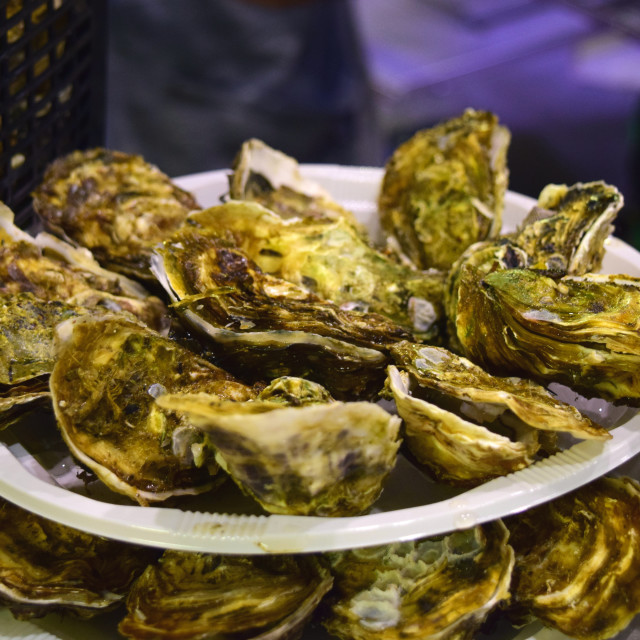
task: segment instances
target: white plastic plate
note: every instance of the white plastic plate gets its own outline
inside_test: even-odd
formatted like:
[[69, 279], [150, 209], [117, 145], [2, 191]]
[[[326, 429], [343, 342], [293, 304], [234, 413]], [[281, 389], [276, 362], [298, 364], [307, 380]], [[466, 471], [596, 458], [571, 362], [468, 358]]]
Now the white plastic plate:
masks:
[[[437, 485], [401, 457], [375, 509], [365, 516], [341, 518], [265, 515], [229, 483], [217, 492], [160, 506], [140, 507], [94, 483], [84, 484], [77, 467], [46, 417], [37, 416], [3, 434], [4, 445], [0, 446], [0, 495], [30, 510], [73, 527], [113, 538], [157, 547], [226, 553], [312, 552], [366, 546], [444, 533], [518, 512], [572, 490], [608, 472], [640, 452], [640, 416], [626, 420], [629, 414], [600, 401], [583, 402], [583, 409], [596, 415], [605, 414], [609, 423], [623, 423], [612, 430], [613, 438], [605, 443], [584, 440], [561, 453], [531, 467], [465, 492]], [[382, 170], [371, 168], [310, 165], [303, 167], [304, 174], [322, 183], [336, 199], [355, 212], [376, 233], [376, 198]], [[176, 181], [194, 194], [202, 206], [217, 204], [227, 191], [227, 171], [215, 171], [180, 178]], [[604, 271], [640, 276], [640, 253], [614, 237], [609, 240]], [[505, 230], [513, 228], [534, 203], [530, 198], [510, 192], [506, 198]]]

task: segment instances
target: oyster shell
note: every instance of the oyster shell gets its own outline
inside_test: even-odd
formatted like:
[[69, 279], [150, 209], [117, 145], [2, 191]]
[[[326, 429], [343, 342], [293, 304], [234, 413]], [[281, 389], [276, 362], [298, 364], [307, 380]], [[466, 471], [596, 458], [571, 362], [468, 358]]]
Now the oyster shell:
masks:
[[87, 249], [73, 247], [67, 243], [46, 233], [40, 233], [34, 238], [14, 225], [13, 211], [0, 204], [0, 293], [14, 293], [27, 292], [43, 300], [62, 301], [68, 304], [92, 308], [97, 307], [116, 312], [131, 313], [154, 329], [165, 330], [168, 326], [168, 311], [160, 299], [151, 295], [143, 286], [119, 274], [102, 269]]
[[400, 343], [392, 348], [392, 356], [397, 366], [389, 368], [389, 387], [395, 400], [398, 413], [404, 421], [404, 441], [410, 452], [438, 478], [449, 482], [471, 484], [509, 473], [532, 463], [539, 446], [540, 432], [565, 432], [582, 439], [607, 439], [611, 437], [607, 430], [582, 415], [573, 407], [557, 400], [542, 387], [529, 380], [492, 376], [466, 359], [441, 348], [409, 343]]
[[342, 220], [364, 237], [368, 234], [353, 213], [336, 203], [328, 192], [318, 183], [302, 176], [297, 160], [271, 147], [262, 141], [254, 138], [243, 143], [232, 165], [232, 173], [229, 177], [230, 195], [231, 199], [258, 202], [284, 219], [299, 217], [315, 221], [329, 221]]
[[441, 340], [444, 329], [444, 313], [443, 304], [445, 273], [434, 269], [419, 272], [397, 263], [373, 248], [343, 219], [324, 222], [302, 218], [284, 220], [259, 204], [248, 202], [229, 202], [222, 205], [191, 213], [188, 222], [203, 232], [224, 238], [238, 248], [258, 265], [262, 271], [303, 287], [345, 309], [353, 309], [381, 314], [401, 326], [421, 340]]
[[411, 334], [380, 315], [342, 309], [296, 285], [264, 273], [240, 251], [214, 235], [187, 225], [156, 249], [152, 268], [158, 279], [175, 302], [174, 307], [186, 321], [210, 338], [217, 347], [221, 365], [237, 374], [250, 379], [258, 373], [263, 380], [288, 375], [311, 378], [324, 386], [336, 397], [370, 396], [381, 387], [387, 358], [385, 353], [389, 345]]
[[488, 369], [532, 377], [545, 382], [555, 381], [571, 387], [589, 396], [596, 395], [608, 400], [637, 403], [640, 398], [640, 323], [640, 279], [627, 276], [591, 274], [580, 276], [568, 276], [555, 280], [532, 270], [516, 269], [493, 272], [483, 277], [480, 286], [468, 285], [466, 302], [472, 311], [473, 318], [463, 317], [458, 335], [469, 358]]
[[[185, 448], [185, 434], [177, 431], [174, 435], [174, 448], [188, 461], [193, 454], [194, 443], [201, 458], [203, 449], [218, 462], [244, 492], [254, 497], [267, 512], [282, 514], [333, 516], [356, 515], [367, 510], [380, 495], [386, 478], [394, 466], [400, 442], [398, 436], [400, 420], [375, 404], [366, 402], [315, 402], [299, 406], [283, 407], [281, 402], [259, 400], [241, 403], [222, 402], [214, 396], [203, 394], [167, 394], [158, 397], [155, 402], [165, 410], [172, 410], [185, 417], [190, 426]], [[200, 433], [194, 438], [193, 427]]]
[[43, 518], [0, 498], [0, 601], [8, 607], [16, 618], [23, 619], [42, 616], [53, 611], [68, 612], [87, 618], [111, 609], [122, 603], [132, 583], [157, 556], [157, 552], [142, 547], [104, 539]]
[[508, 129], [498, 124], [498, 118], [492, 113], [468, 109], [462, 115], [429, 129], [421, 130], [396, 149], [386, 165], [379, 197], [379, 207], [383, 229], [392, 240], [391, 249], [395, 248], [412, 263], [423, 270], [432, 267], [447, 270], [465, 249], [473, 243], [497, 236], [500, 232], [504, 200], [508, 179], [506, 155], [511, 136]]
[[512, 586], [514, 610], [520, 615], [534, 615], [550, 626], [578, 640], [604, 640], [623, 630], [640, 611], [640, 550], [637, 542], [640, 537], [640, 485], [632, 479], [603, 477], [573, 492], [506, 520], [516, 557]]
[[47, 169], [43, 181], [33, 193], [33, 207], [49, 231], [77, 245], [90, 249], [100, 263], [110, 269], [146, 281], [154, 281], [148, 267], [152, 248], [182, 224], [188, 212], [199, 207], [192, 195], [178, 187], [156, 167], [146, 162], [140, 156], [99, 148], [84, 151], [75, 151], [54, 161]]
[[184, 424], [183, 420], [164, 411], [154, 403], [154, 396], [166, 392], [208, 391], [220, 398], [243, 401], [255, 397], [255, 390], [235, 380], [232, 376], [141, 324], [114, 315], [98, 319], [86, 317], [70, 320], [58, 326], [59, 344], [58, 355], [50, 380], [53, 404], [59, 428], [73, 455], [92, 470], [111, 489], [143, 504], [164, 500], [171, 496], [200, 492], [210, 489], [216, 480], [216, 465], [199, 469], [183, 463], [171, 452], [172, 431]]
[[529, 268], [556, 272], [560, 275], [582, 275], [600, 270], [605, 251], [605, 240], [613, 231], [612, 223], [625, 202], [617, 187], [598, 181], [587, 183], [578, 183], [571, 186], [550, 184], [543, 189], [538, 198], [538, 204], [523, 222], [519, 231], [514, 237], [514, 241], [529, 257]]
[[150, 566], [134, 585], [127, 599], [127, 614], [117, 627], [120, 633], [131, 640], [144, 640], [152, 638], [170, 638], [177, 640], [232, 638], [274, 640], [300, 637], [304, 626], [324, 595], [331, 587], [332, 579], [326, 568], [312, 556], [224, 556], [176, 551], [166, 551], [158, 563]]
[[405, 639], [469, 639], [492, 610], [509, 596], [509, 585], [514, 561], [513, 550], [507, 544], [508, 531], [499, 520], [488, 524], [442, 536], [372, 548], [328, 554], [334, 579], [334, 588], [327, 598], [329, 612], [322, 622], [330, 633], [344, 640]]

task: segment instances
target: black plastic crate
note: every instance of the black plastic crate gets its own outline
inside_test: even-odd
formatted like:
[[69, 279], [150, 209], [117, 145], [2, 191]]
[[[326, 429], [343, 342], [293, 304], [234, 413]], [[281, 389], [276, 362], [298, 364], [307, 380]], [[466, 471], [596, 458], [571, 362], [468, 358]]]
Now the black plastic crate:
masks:
[[31, 192], [41, 181], [45, 168], [53, 159], [76, 149], [84, 149], [104, 144], [105, 119], [106, 0], [0, 0], [0, 199], [16, 213], [16, 223], [25, 228], [32, 221]]

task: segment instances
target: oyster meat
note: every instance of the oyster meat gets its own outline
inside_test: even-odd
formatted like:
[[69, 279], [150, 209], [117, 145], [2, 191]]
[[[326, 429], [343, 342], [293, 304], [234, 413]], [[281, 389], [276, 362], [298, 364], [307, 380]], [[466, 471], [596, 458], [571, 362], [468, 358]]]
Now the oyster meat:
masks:
[[468, 109], [462, 115], [431, 128], [419, 131], [395, 150], [385, 167], [379, 199], [382, 226], [391, 241], [391, 247], [420, 269], [433, 267], [447, 270], [465, 249], [473, 243], [497, 236], [501, 232], [503, 206], [508, 179], [506, 157], [511, 135], [492, 113]]
[[640, 484], [628, 478], [603, 477], [571, 493], [509, 518], [505, 521], [510, 532], [510, 541], [516, 556], [512, 587], [514, 613], [519, 617], [536, 616], [547, 625], [579, 640], [604, 640], [623, 630], [640, 611]]
[[92, 470], [110, 488], [143, 504], [164, 500], [173, 495], [196, 493], [210, 489], [216, 480], [216, 464], [198, 469], [179, 460], [170, 449], [173, 430], [183, 425], [182, 419], [161, 409], [154, 401], [155, 396], [167, 392], [207, 391], [223, 399], [244, 401], [255, 396], [256, 391], [238, 381], [227, 373], [139, 323], [115, 315], [101, 318], [81, 317], [58, 325], [59, 343], [57, 358], [50, 379], [53, 404], [59, 428], [73, 455]]
[[328, 608], [323, 623], [330, 633], [344, 640], [445, 639], [470, 639], [493, 609], [507, 599], [514, 560], [513, 551], [507, 543], [508, 532], [500, 520], [443, 536], [370, 548], [328, 554], [334, 579], [334, 588], [327, 598]]
[[410, 335], [406, 330], [377, 314], [342, 309], [299, 286], [265, 273], [241, 251], [215, 235], [188, 224], [157, 248], [153, 263], [153, 272], [175, 302], [174, 307], [186, 321], [207, 336], [217, 348], [222, 366], [248, 379], [257, 374], [264, 380], [288, 375], [311, 378], [326, 387], [336, 397], [370, 396], [382, 386], [389, 345]]
[[232, 638], [240, 640], [283, 640], [300, 637], [302, 630], [324, 595], [331, 587], [332, 579], [327, 569], [313, 556], [293, 555], [263, 556], [225, 556], [177, 551], [165, 551], [159, 561], [149, 567], [133, 586], [127, 598], [127, 615], [120, 623], [118, 629], [123, 636], [131, 640], [171, 639], [176, 640], [210, 639], [217, 640]]
[[109, 540], [42, 518], [0, 498], [0, 602], [8, 607], [16, 618], [23, 619], [42, 616], [52, 612], [70, 612], [86, 618], [111, 609], [122, 603], [132, 583], [157, 556], [157, 551], [147, 548]]
[[100, 263], [110, 269], [146, 281], [153, 281], [148, 265], [152, 248], [182, 224], [189, 211], [199, 207], [193, 196], [175, 185], [165, 174], [139, 156], [101, 148], [75, 152], [54, 161], [47, 169], [43, 181], [33, 193], [34, 209], [49, 231], [77, 245], [90, 249]]
[[394, 467], [400, 442], [398, 436], [400, 420], [375, 404], [367, 402], [326, 402], [316, 392], [312, 401], [296, 406], [283, 406], [283, 402], [265, 399], [239, 403], [221, 402], [217, 397], [205, 394], [166, 394], [158, 397], [155, 402], [165, 410], [172, 410], [186, 418], [187, 430], [174, 431], [174, 448], [186, 460], [192, 460], [194, 448], [197, 456], [206, 460], [212, 456], [244, 492], [254, 497], [267, 512], [281, 514], [336, 516], [356, 515], [367, 510], [379, 496], [389, 473]]
[[389, 368], [388, 386], [396, 403], [398, 413], [405, 423], [403, 432], [405, 445], [419, 463], [426, 466], [438, 479], [457, 484], [473, 484], [526, 467], [535, 460], [534, 456], [542, 444], [548, 447], [556, 440], [552, 436], [561, 431], [582, 439], [607, 439], [611, 437], [607, 430], [581, 414], [572, 406], [555, 399], [546, 389], [526, 379], [493, 376], [468, 360], [442, 348], [402, 342], [392, 347], [392, 356], [396, 365]]
[[372, 247], [343, 219], [321, 222], [306, 218], [291, 218], [284, 220], [259, 204], [248, 202], [230, 202], [190, 214], [189, 223], [206, 233], [218, 236], [230, 242], [255, 262], [262, 271], [303, 287], [323, 298], [344, 308], [378, 313], [392, 320], [421, 340], [435, 341], [442, 338], [445, 323], [443, 304], [445, 273], [435, 269], [417, 271], [394, 261]]

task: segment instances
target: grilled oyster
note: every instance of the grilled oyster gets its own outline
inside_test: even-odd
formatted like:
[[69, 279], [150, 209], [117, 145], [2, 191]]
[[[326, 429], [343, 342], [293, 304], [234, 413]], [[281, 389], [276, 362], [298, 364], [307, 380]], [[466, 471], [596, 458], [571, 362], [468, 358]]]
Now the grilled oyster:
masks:
[[329, 613], [322, 622], [329, 632], [344, 640], [405, 639], [469, 639], [492, 610], [509, 596], [509, 586], [514, 560], [513, 551], [507, 544], [508, 531], [500, 521], [443, 536], [373, 548], [328, 554], [334, 579], [334, 588], [328, 597]]
[[240, 251], [214, 235], [187, 225], [157, 248], [151, 268], [174, 301], [176, 310], [193, 326], [207, 335], [218, 348], [222, 366], [249, 378], [258, 372], [262, 378], [270, 379], [286, 375], [311, 378], [326, 387], [338, 399], [355, 395], [370, 396], [379, 390], [384, 377], [385, 353], [389, 345], [411, 334], [380, 315], [341, 309], [296, 285], [264, 273]]
[[42, 616], [53, 611], [71, 612], [81, 617], [90, 617], [113, 608], [122, 603], [131, 584], [156, 557], [156, 552], [145, 548], [104, 539], [43, 518], [14, 505], [0, 497], [0, 602], [7, 606], [16, 618], [23, 619]]
[[550, 626], [578, 640], [604, 640], [623, 630], [640, 611], [640, 485], [629, 478], [610, 478], [605, 476], [571, 493], [507, 519], [506, 523], [511, 533], [510, 540], [516, 555], [512, 587], [514, 608], [519, 615], [534, 615]]
[[529, 256], [529, 268], [538, 269], [565, 275], [582, 275], [600, 270], [605, 250], [605, 241], [614, 229], [612, 223], [625, 201], [617, 188], [601, 181], [586, 183], [578, 183], [571, 186], [551, 184], [544, 188], [538, 197], [538, 204], [524, 220], [518, 233], [514, 235], [513, 241]]
[[301, 286], [343, 308], [379, 313], [401, 326], [421, 340], [434, 341], [441, 338], [444, 330], [444, 313], [443, 304], [445, 273], [435, 269], [419, 272], [397, 263], [373, 248], [343, 219], [325, 222], [299, 218], [284, 220], [259, 204], [248, 202], [229, 202], [222, 205], [191, 213], [188, 222], [205, 233], [221, 237], [237, 247], [257, 264], [262, 271]]
[[140, 640], [152, 638], [171, 638], [175, 640], [190, 640], [196, 638], [221, 639], [225, 638], [275, 640], [299, 637], [305, 624], [332, 583], [330, 573], [312, 556], [224, 556], [166, 550], [159, 562], [150, 566], [134, 585], [127, 599], [128, 615], [119, 623], [118, 631], [131, 640]]
[[488, 369], [526, 376], [546, 382], [554, 381], [565, 384], [590, 396], [595, 395], [613, 401], [624, 400], [636, 404], [640, 398], [640, 323], [640, 279], [627, 276], [592, 274], [581, 276], [568, 276], [555, 280], [532, 270], [515, 269], [494, 272], [484, 276], [479, 287], [474, 279], [465, 289], [467, 310], [458, 314], [458, 337], [468, 357]]
[[583, 439], [607, 439], [611, 437], [606, 430], [580, 414], [577, 409], [557, 400], [542, 387], [528, 380], [492, 376], [468, 360], [441, 348], [402, 342], [392, 348], [392, 355], [397, 367], [389, 367], [389, 387], [395, 400], [398, 413], [404, 421], [404, 441], [409, 450], [421, 464], [426, 465], [436, 477], [449, 482], [470, 484], [509, 473], [530, 464], [539, 446], [539, 432], [566, 432]]
[[431, 128], [420, 131], [396, 149], [386, 164], [379, 199], [382, 227], [392, 241], [391, 249], [395, 248], [412, 263], [422, 269], [434, 267], [446, 270], [469, 245], [485, 239], [495, 237], [500, 233], [503, 207], [508, 178], [506, 155], [511, 135], [494, 114], [469, 109], [460, 116]]
[[92, 308], [97, 307], [116, 312], [131, 313], [154, 329], [163, 330], [168, 326], [167, 309], [158, 297], [152, 296], [139, 284], [123, 276], [104, 269], [98, 264], [88, 250], [74, 247], [46, 233], [40, 233], [34, 238], [14, 225], [13, 212], [0, 203], [0, 293], [13, 293], [28, 292], [43, 300], [64, 302], [68, 304]]
[[171, 436], [174, 429], [184, 424], [183, 420], [164, 411], [154, 403], [154, 396], [166, 392], [208, 391], [220, 398], [244, 401], [255, 396], [255, 390], [235, 380], [232, 376], [141, 324], [115, 316], [96, 319], [85, 317], [70, 320], [58, 326], [60, 341], [57, 358], [50, 380], [53, 404], [61, 434], [74, 456], [94, 471], [99, 478], [112, 489], [144, 504], [164, 500], [173, 495], [199, 492], [210, 489], [215, 480], [216, 467], [197, 469], [181, 462], [171, 451]]
[[229, 177], [230, 195], [232, 199], [258, 202], [284, 219], [300, 217], [311, 220], [322, 221], [343, 220], [361, 235], [366, 238], [366, 231], [352, 213], [333, 200], [332, 196], [318, 183], [302, 176], [297, 160], [271, 147], [257, 139], [249, 139], [242, 145], [232, 165], [232, 173]]
[[185, 443], [184, 433], [174, 432], [174, 449], [183, 452], [182, 458], [190, 460], [195, 446], [198, 452], [204, 449], [207, 460], [212, 454], [243, 491], [255, 498], [267, 512], [283, 514], [334, 516], [356, 515], [368, 509], [380, 495], [385, 479], [394, 466], [399, 445], [398, 432], [400, 421], [376, 404], [365, 402], [314, 402], [300, 406], [283, 407], [281, 402], [262, 400], [240, 403], [222, 402], [214, 396], [203, 394], [165, 394], [155, 400], [162, 409], [176, 411], [200, 432], [196, 442], [191, 426]]
[[90, 249], [100, 263], [112, 270], [146, 281], [154, 281], [148, 267], [152, 248], [182, 224], [188, 212], [199, 207], [191, 195], [178, 187], [156, 167], [146, 163], [140, 156], [99, 148], [86, 151], [76, 151], [53, 162], [46, 171], [43, 182], [33, 193], [33, 207], [49, 231], [75, 244]]

